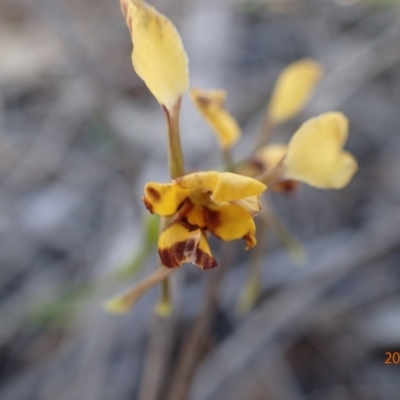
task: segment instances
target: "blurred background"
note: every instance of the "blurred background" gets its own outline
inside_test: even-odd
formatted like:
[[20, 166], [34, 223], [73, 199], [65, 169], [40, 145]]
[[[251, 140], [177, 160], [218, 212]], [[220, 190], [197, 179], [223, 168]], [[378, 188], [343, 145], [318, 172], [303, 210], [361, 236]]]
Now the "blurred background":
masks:
[[[131, 313], [123, 316], [108, 316], [101, 308], [102, 302], [148, 275], [158, 264], [154, 253], [139, 269], [129, 268], [142, 246], [143, 223], [146, 213], [140, 199], [145, 181], [168, 181], [165, 127], [161, 109], [130, 66], [131, 41], [117, 1], [93, 0], [0, 0], [0, 400], [137, 400], [400, 399], [400, 364], [394, 353], [400, 351], [400, 42], [399, 3], [394, 0], [216, 0], [212, 1], [156, 0], [150, 3], [176, 23], [190, 59], [191, 86], [226, 88], [228, 109], [240, 120], [244, 137], [234, 151], [239, 158], [249, 152], [278, 72], [290, 62], [306, 57], [314, 58], [324, 65], [325, 76], [303, 113], [274, 132], [273, 141], [286, 141], [305, 119], [329, 110], [343, 111], [350, 119], [350, 136], [347, 148], [358, 158], [360, 169], [349, 186], [339, 191], [319, 191], [303, 186], [295, 196], [271, 195], [276, 214], [302, 244], [308, 255], [304, 266], [295, 265], [279, 241], [271, 234], [263, 258], [262, 297], [253, 311], [242, 317], [235, 312], [236, 298], [245, 281], [248, 258], [239, 242], [221, 246], [215, 240], [211, 244], [222, 266], [207, 274], [189, 265], [174, 275], [175, 312], [170, 320], [158, 320], [152, 312], [159, 290], [147, 292]], [[211, 169], [221, 161], [214, 137], [185, 96], [181, 116], [182, 141], [188, 170]], [[110, 279], [123, 267], [122, 279]]]

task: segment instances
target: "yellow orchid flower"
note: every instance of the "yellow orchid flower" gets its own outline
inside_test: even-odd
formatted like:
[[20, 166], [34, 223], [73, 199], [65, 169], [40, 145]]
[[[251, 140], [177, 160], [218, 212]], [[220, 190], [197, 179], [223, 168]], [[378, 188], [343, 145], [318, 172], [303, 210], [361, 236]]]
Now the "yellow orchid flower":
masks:
[[347, 185], [358, 168], [357, 162], [353, 156], [343, 148], [348, 136], [348, 120], [341, 112], [328, 112], [305, 122], [295, 133], [287, 146], [279, 144], [267, 146], [259, 150], [255, 155], [255, 159], [262, 163], [264, 170], [273, 172], [270, 176], [280, 178], [275, 182], [280, 183], [295, 181], [304, 182], [314, 187], [324, 189], [340, 189]]
[[271, 97], [268, 109], [268, 117], [271, 124], [275, 125], [286, 121], [294, 116], [301, 111], [307, 102], [315, 86], [319, 81], [322, 75], [322, 69], [319, 63], [310, 59], [304, 59], [295, 62], [286, 67], [281, 73], [277, 81]]
[[233, 146], [240, 137], [241, 133], [239, 125], [229, 112], [225, 108], [226, 91], [217, 89], [211, 90], [203, 90], [196, 88], [190, 89], [190, 93], [192, 101], [211, 128], [216, 135], [220, 146], [223, 149], [227, 149]]
[[135, 71], [144, 82], [159, 103], [170, 111], [180, 99], [189, 86], [188, 69], [188, 60], [180, 37], [176, 29], [169, 19], [141, 0], [120, 0], [121, 8], [130, 32], [133, 44], [132, 61]]
[[260, 205], [258, 198], [266, 188], [264, 184], [254, 179], [227, 172], [210, 171], [194, 173], [180, 177], [167, 184], [162, 184], [151, 182], [146, 184], [144, 192], [143, 200], [148, 210], [165, 217], [173, 216], [171, 223], [160, 235], [158, 243], [159, 254], [163, 265], [168, 268], [178, 267], [186, 262], [191, 262], [204, 270], [214, 268], [217, 264], [211, 253], [208, 243], [206, 233], [210, 232], [222, 240], [227, 241], [243, 238], [246, 242], [246, 250], [256, 245], [254, 217], [260, 210]]

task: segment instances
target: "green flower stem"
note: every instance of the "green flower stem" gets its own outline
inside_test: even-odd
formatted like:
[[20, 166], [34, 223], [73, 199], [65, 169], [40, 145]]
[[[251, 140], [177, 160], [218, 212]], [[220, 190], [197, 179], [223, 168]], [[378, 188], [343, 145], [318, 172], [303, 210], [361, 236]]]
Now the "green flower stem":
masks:
[[[171, 293], [170, 286], [170, 281], [167, 275], [161, 282], [161, 290], [159, 300], [155, 307], [156, 314], [162, 317], [166, 317], [170, 315], [172, 311]], [[164, 231], [170, 222], [171, 217], [161, 217], [159, 227], [159, 234]], [[162, 264], [161, 267], [166, 268], [162, 266]]]
[[163, 317], [169, 317], [172, 311], [171, 292], [171, 288], [170, 281], [168, 277], [167, 277], [161, 281], [161, 292], [159, 300], [155, 307], [155, 312], [158, 316]]
[[[184, 167], [184, 161], [180, 138], [179, 116], [181, 104], [181, 97], [171, 109], [167, 109], [166, 107], [162, 107], [166, 117], [168, 134], [168, 158], [170, 175], [171, 179], [176, 178], [185, 174]], [[161, 293], [159, 301], [155, 309], [156, 313], [161, 316], [168, 316], [172, 311], [171, 297], [170, 282], [168, 277], [167, 277], [161, 281]], [[166, 228], [169, 223], [169, 218], [161, 218], [160, 223], [160, 233]]]
[[163, 109], [166, 117], [168, 133], [168, 158], [170, 175], [171, 179], [184, 175], [184, 162], [180, 139], [179, 117], [181, 102], [180, 98], [171, 110], [170, 110], [163, 106]]

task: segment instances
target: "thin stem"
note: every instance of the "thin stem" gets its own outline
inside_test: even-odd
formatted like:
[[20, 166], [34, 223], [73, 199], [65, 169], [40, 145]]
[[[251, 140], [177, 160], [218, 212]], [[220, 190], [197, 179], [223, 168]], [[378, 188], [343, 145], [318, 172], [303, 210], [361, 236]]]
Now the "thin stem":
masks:
[[180, 98], [171, 110], [170, 110], [163, 106], [162, 107], [166, 117], [168, 132], [168, 158], [170, 175], [171, 179], [184, 175], [184, 162], [180, 139], [179, 117], [181, 102]]
[[[172, 311], [171, 293], [169, 277], [167, 275], [166, 278], [161, 281], [161, 287], [160, 296], [158, 302], [155, 307], [155, 311], [158, 316], [166, 317], [170, 315]], [[167, 217], [163, 217], [160, 219], [159, 230], [160, 235], [166, 228], [169, 225], [171, 218]]]
[[209, 332], [217, 311], [219, 298], [218, 295], [221, 283], [224, 277], [236, 255], [236, 251], [237, 247], [234, 247], [233, 243], [230, 243], [222, 249], [219, 267], [212, 272], [208, 282], [207, 288], [204, 300], [202, 312], [197, 316], [184, 340], [179, 352], [174, 368], [169, 391], [163, 398], [170, 400], [184, 400], [189, 398], [189, 391], [195, 370], [202, 357], [207, 353], [207, 343], [209, 343]]
[[161, 283], [161, 291], [159, 300], [155, 308], [155, 311], [158, 316], [162, 317], [166, 317], [170, 316], [172, 311], [171, 294], [171, 287], [169, 278], [168, 277], [164, 279], [163, 279]]
[[135, 286], [124, 293], [109, 300], [105, 305], [106, 310], [112, 313], [123, 313], [128, 312], [142, 295], [153, 286], [163, 280], [170, 274], [175, 270], [173, 269], [168, 269], [164, 267], [160, 267], [150, 275], [144, 279]]
[[[184, 175], [184, 161], [180, 138], [179, 116], [181, 104], [181, 97], [171, 109], [168, 109], [164, 106], [162, 106], [166, 118], [168, 134], [168, 156], [169, 170], [171, 179]], [[169, 278], [167, 276], [161, 283], [161, 293], [159, 301], [155, 309], [156, 313], [161, 316], [168, 316], [172, 311], [171, 294]], [[166, 217], [160, 220], [160, 233], [165, 229], [169, 221]]]

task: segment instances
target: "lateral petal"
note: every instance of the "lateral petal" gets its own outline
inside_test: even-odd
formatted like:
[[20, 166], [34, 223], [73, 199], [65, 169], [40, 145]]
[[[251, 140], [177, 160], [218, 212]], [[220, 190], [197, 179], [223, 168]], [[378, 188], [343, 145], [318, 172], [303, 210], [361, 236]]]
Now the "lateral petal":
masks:
[[292, 179], [305, 182], [314, 187], [326, 189], [338, 189], [347, 185], [358, 168], [355, 158], [349, 153], [342, 148], [347, 138], [348, 132], [348, 120], [344, 115], [338, 112], [329, 112], [306, 121], [293, 136], [288, 145], [288, 150], [284, 163], [286, 167], [284, 177], [288, 179]]
[[234, 203], [226, 203], [217, 207], [213, 210], [207, 208], [205, 214], [205, 220], [209, 231], [222, 240], [229, 241], [243, 238], [246, 242], [246, 250], [256, 245], [257, 241], [256, 240], [255, 233], [256, 229], [255, 224], [251, 215], [248, 211], [239, 205]]
[[181, 187], [174, 182], [165, 184], [161, 184], [154, 182], [150, 182], [145, 185], [144, 192], [142, 199], [146, 207], [150, 212], [158, 214], [162, 216], [170, 216], [174, 214], [185, 199], [189, 196], [190, 191]]

